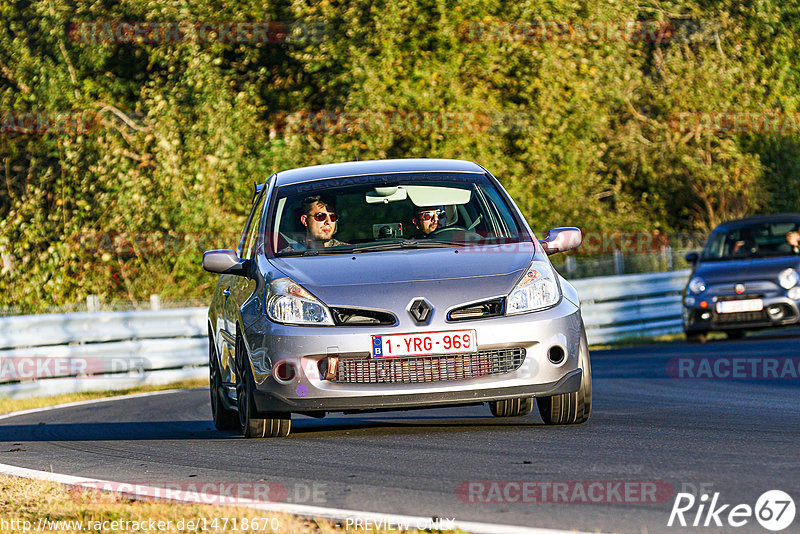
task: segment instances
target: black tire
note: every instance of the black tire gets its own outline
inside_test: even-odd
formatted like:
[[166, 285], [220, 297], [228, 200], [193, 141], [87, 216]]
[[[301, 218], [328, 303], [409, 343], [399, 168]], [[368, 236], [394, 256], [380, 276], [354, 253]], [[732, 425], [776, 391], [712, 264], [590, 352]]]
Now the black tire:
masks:
[[705, 343], [708, 337], [708, 333], [704, 331], [696, 331], [692, 332], [685, 332], [688, 343]]
[[587, 347], [582, 342], [582, 350], [580, 364], [582, 371], [581, 385], [577, 392], [555, 395], [547, 397], [536, 397], [537, 405], [541, 417], [545, 424], [550, 425], [577, 424], [585, 423], [589, 418], [591, 412], [592, 396], [592, 385], [591, 366]]
[[237, 339], [236, 354], [238, 377], [236, 388], [237, 392], [238, 422], [240, 430], [245, 438], [258, 438], [285, 437], [289, 435], [291, 424], [291, 413], [278, 413], [262, 414], [257, 411], [254, 399], [255, 384], [247, 356], [244, 354], [245, 350], [241, 341]]
[[216, 355], [215, 347], [213, 341], [209, 338], [209, 354], [210, 392], [211, 408], [213, 421], [216, 428], [221, 431], [234, 430], [239, 429], [239, 419], [236, 411], [227, 409], [221, 398], [222, 393], [222, 382], [221, 373]]
[[528, 415], [532, 412], [534, 397], [528, 397], [526, 398], [512, 399], [497, 401], [489, 401], [490, 412], [496, 417], [516, 417]]
[[728, 340], [739, 340], [744, 339], [745, 335], [745, 331], [741, 330], [729, 330], [725, 332]]

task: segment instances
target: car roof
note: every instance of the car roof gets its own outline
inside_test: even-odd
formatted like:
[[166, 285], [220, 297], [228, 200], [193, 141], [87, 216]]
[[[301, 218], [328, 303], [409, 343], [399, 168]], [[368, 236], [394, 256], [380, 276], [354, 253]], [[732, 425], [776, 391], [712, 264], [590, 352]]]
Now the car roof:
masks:
[[364, 175], [392, 173], [433, 172], [458, 172], [479, 173], [483, 174], [487, 172], [483, 167], [475, 163], [463, 160], [443, 159], [408, 158], [402, 159], [370, 160], [328, 164], [281, 171], [276, 174], [276, 185], [280, 186], [328, 178], [335, 178]]
[[800, 222], [800, 213], [783, 213], [779, 214], [775, 214], [752, 216], [728, 221], [717, 226], [716, 229], [725, 230], [745, 226], [752, 224], [782, 222]]

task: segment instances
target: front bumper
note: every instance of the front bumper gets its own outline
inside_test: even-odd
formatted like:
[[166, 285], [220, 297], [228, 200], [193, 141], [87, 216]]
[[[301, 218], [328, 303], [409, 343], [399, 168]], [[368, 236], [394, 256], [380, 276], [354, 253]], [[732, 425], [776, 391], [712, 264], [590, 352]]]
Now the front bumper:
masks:
[[[267, 412], [326, 412], [405, 409], [466, 404], [534, 396], [546, 396], [577, 391], [580, 386], [582, 373], [579, 363], [581, 355], [588, 361], [588, 347], [579, 307], [564, 298], [558, 305], [547, 310], [525, 314], [456, 322], [439, 322], [419, 327], [409, 320], [390, 327], [305, 327], [278, 325], [265, 319], [255, 329], [252, 325], [246, 333], [251, 365], [256, 383], [255, 401], [257, 410]], [[474, 329], [479, 351], [486, 351], [519, 348], [524, 349], [526, 357], [516, 369], [504, 373], [449, 380], [434, 380], [414, 383], [394, 382], [345, 383], [326, 379], [320, 374], [321, 360], [334, 356], [339, 358], [358, 357], [363, 358], [371, 353], [372, 336], [402, 333], [418, 333]], [[291, 380], [279, 380], [272, 371], [279, 365], [292, 365], [294, 372]], [[548, 359], [548, 351], [554, 347], [562, 348], [566, 356], [556, 365]]]
[[[800, 309], [796, 301], [785, 296], [751, 296], [747, 298], [761, 298], [763, 302], [763, 310], [756, 312], [726, 313], [722, 314], [717, 312], [716, 303], [721, 299], [730, 299], [731, 295], [712, 295], [704, 294], [695, 298], [697, 302], [705, 301], [709, 304], [707, 308], [702, 308], [698, 305], [689, 306], [683, 305], [683, 317], [684, 329], [687, 333], [698, 332], [771, 328], [792, 325], [800, 323]], [[780, 310], [779, 313], [770, 313], [770, 310]]]
[[256, 392], [255, 401], [258, 410], [262, 412], [347, 412], [395, 410], [414, 408], [427, 408], [453, 406], [533, 396], [549, 396], [557, 394], [574, 392], [579, 389], [582, 377], [582, 369], [576, 369], [568, 373], [557, 382], [551, 383], [477, 390], [460, 390], [447, 392], [382, 395], [378, 398], [361, 396], [355, 397], [313, 398], [285, 398], [275, 393], [260, 391]]

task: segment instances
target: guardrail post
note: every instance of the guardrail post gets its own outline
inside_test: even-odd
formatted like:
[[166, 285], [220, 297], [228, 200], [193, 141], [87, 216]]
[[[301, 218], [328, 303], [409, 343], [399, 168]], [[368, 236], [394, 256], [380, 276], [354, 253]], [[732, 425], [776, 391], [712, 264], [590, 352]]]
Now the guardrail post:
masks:
[[574, 275], [576, 268], [576, 262], [574, 256], [565, 256], [565, 269], [566, 273], [570, 276]]
[[96, 312], [100, 311], [100, 304], [98, 295], [87, 295], [87, 312]]
[[160, 295], [156, 294], [151, 294], [150, 297], [150, 301], [151, 309], [154, 310], [160, 310], [161, 308], [160, 299]]
[[625, 271], [624, 256], [622, 252], [616, 249], [613, 253], [613, 257], [615, 272], [618, 275], [624, 274]]
[[662, 248], [662, 252], [665, 258], [666, 262], [666, 266], [668, 271], [672, 271], [674, 267], [673, 264], [673, 256], [671, 246], [667, 245]]

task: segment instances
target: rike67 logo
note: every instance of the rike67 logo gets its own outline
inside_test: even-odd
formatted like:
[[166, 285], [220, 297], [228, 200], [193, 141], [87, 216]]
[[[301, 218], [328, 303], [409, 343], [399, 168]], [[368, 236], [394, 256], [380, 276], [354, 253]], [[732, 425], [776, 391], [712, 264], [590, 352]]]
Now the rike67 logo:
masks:
[[710, 499], [708, 494], [703, 494], [697, 499], [690, 493], [677, 493], [667, 526], [718, 527], [728, 526], [733, 527], [741, 527], [746, 525], [754, 518], [764, 528], [771, 531], [781, 531], [791, 525], [795, 517], [796, 510], [794, 501], [787, 493], [780, 490], [770, 490], [760, 495], [753, 508], [748, 504], [733, 505], [720, 503], [720, 493], [716, 491]]

